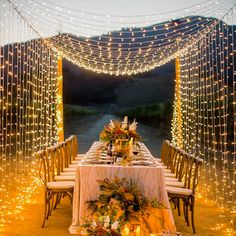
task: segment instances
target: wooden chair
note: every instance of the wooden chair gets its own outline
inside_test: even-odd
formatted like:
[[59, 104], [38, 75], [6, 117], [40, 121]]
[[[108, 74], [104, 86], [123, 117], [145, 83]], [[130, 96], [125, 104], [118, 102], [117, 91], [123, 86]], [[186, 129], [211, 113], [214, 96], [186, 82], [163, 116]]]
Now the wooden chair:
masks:
[[86, 154], [79, 154], [78, 151], [79, 150], [78, 147], [78, 139], [76, 135], [71, 135], [70, 137], [72, 140], [72, 152], [73, 160], [75, 161], [79, 161], [84, 158]]
[[65, 167], [69, 166], [69, 159], [66, 152], [66, 143], [61, 143], [61, 144], [57, 146], [53, 156], [54, 162], [55, 163], [56, 175], [54, 176], [54, 180], [57, 181], [75, 181], [75, 170], [71, 171], [64, 172]]
[[[185, 177], [185, 184], [184, 182], [185, 188], [173, 187], [167, 186], [167, 191], [169, 196], [171, 200], [178, 203], [178, 205], [181, 199], [183, 203], [184, 214], [185, 220], [188, 226], [189, 226], [189, 221], [188, 212], [190, 208], [191, 214], [191, 218], [193, 233], [196, 233], [194, 221], [195, 199], [195, 194], [196, 190], [199, 180], [199, 169], [203, 161], [202, 159], [193, 157], [192, 155], [187, 154], [183, 156], [185, 156], [183, 169], [185, 173], [183, 173]], [[179, 209], [179, 204], [178, 206], [178, 211]]]
[[169, 140], [164, 140], [162, 144], [161, 154], [160, 157], [160, 161], [165, 165], [167, 165], [168, 149], [168, 145], [170, 144]]
[[179, 149], [177, 149], [176, 154], [175, 168], [173, 168], [175, 172], [175, 178], [169, 177], [171, 178], [166, 178], [165, 183], [167, 186], [176, 187], [181, 187], [181, 188], [185, 187], [184, 172], [184, 164], [186, 160], [186, 154], [183, 150]]
[[[39, 175], [44, 187], [44, 191], [45, 195], [44, 199], [45, 203], [44, 217], [42, 225], [42, 227], [44, 227], [46, 219], [51, 215], [53, 209], [55, 209], [54, 202], [54, 198], [58, 199], [58, 195], [63, 195], [61, 194], [68, 195], [71, 200], [73, 196], [74, 182], [72, 181], [54, 181], [55, 174], [57, 171], [55, 167], [57, 165], [56, 161], [53, 157], [55, 150], [53, 149], [46, 151], [47, 150], [40, 151], [36, 153], [36, 158], [40, 159], [39, 160]], [[57, 200], [56, 203], [57, 205]]]

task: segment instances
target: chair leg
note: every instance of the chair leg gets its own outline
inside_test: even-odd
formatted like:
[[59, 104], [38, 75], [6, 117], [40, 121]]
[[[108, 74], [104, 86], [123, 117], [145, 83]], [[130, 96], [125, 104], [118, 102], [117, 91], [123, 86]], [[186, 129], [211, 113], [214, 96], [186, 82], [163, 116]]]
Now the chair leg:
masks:
[[54, 208], [54, 200], [55, 196], [56, 195], [52, 194], [52, 201], [50, 210], [50, 214], [49, 215], [51, 216], [53, 208]]
[[42, 223], [41, 227], [44, 228], [45, 223], [47, 216], [48, 208], [47, 193], [48, 192], [45, 192], [45, 196], [44, 203], [45, 204], [44, 215], [43, 223]]
[[58, 200], [57, 205], [59, 205], [62, 197], [63, 193], [60, 193], [59, 196]]
[[186, 198], [185, 200], [186, 205], [185, 208], [185, 219], [188, 227], [189, 225], [189, 215], [188, 210], [189, 212], [188, 208], [189, 210], [189, 202]]
[[183, 209], [184, 217], [186, 220], [186, 212], [185, 203], [185, 199], [182, 199], [183, 205]]
[[190, 204], [191, 216], [192, 228], [194, 235], [196, 233], [194, 221], [194, 213], [195, 205], [194, 207], [195, 203], [195, 198], [194, 197], [195, 196], [191, 197], [191, 204], [190, 202], [191, 206]]
[[51, 214], [51, 200], [53, 196], [53, 192], [52, 194], [49, 190], [47, 197], [48, 208], [47, 215], [46, 219], [48, 219]]
[[59, 193], [57, 193], [55, 202], [53, 208], [54, 211], [57, 207], [57, 204], [59, 196]]
[[60, 193], [57, 193], [56, 196], [55, 204], [54, 205], [53, 210], [55, 210], [56, 209], [58, 204], [59, 204]]
[[180, 200], [181, 199], [177, 198], [177, 204], [178, 212], [178, 216], [182, 215], [181, 214], [180, 209]]

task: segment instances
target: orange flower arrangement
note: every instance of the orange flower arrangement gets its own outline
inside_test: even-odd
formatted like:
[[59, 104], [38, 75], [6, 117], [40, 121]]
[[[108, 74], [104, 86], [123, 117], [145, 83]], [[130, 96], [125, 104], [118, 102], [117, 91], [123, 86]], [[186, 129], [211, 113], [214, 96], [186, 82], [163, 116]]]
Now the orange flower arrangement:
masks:
[[115, 121], [111, 121], [108, 125], [106, 125], [100, 134], [100, 140], [106, 142], [111, 142], [115, 143], [115, 141], [119, 139], [130, 140], [132, 137], [135, 142], [136, 142], [140, 140], [140, 137], [136, 131], [137, 130], [130, 127], [134, 124], [133, 123], [130, 125], [123, 123], [125, 122], [120, 122], [116, 120], [113, 120]]

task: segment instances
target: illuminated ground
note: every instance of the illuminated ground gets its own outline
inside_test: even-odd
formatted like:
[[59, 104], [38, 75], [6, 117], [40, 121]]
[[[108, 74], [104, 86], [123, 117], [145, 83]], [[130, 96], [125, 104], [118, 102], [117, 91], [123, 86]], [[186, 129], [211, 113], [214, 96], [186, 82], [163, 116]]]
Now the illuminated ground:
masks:
[[[27, 206], [22, 214], [25, 220], [17, 220], [6, 227], [5, 227], [3, 232], [0, 232], [0, 235], [5, 236], [62, 236], [71, 235], [68, 233], [68, 229], [71, 223], [71, 207], [69, 199], [64, 199], [58, 209], [54, 211], [52, 215], [46, 223], [46, 227], [42, 229], [41, 226], [43, 211], [43, 195], [41, 191], [35, 198], [36, 202], [33, 203]], [[213, 231], [211, 228], [215, 227], [219, 220], [218, 216], [219, 214], [219, 209], [208, 203], [202, 203], [201, 204], [202, 200], [198, 200], [196, 206], [196, 226], [197, 232], [196, 236], [221, 236], [226, 235], [225, 229], [217, 230]], [[177, 216], [176, 211], [173, 211], [177, 228], [177, 230], [185, 236], [193, 235], [190, 227], [186, 227], [182, 216], [180, 217]]]

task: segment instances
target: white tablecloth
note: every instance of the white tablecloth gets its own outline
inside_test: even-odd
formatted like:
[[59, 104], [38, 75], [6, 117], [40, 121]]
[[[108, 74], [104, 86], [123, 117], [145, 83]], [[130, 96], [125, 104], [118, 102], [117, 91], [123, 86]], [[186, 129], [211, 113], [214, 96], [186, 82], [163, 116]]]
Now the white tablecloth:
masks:
[[94, 200], [98, 197], [99, 193], [99, 186], [97, 180], [101, 179], [118, 177], [130, 179], [131, 178], [137, 182], [143, 194], [150, 199], [156, 199], [160, 202], [165, 204], [169, 209], [162, 211], [162, 219], [164, 222], [164, 229], [171, 233], [175, 233], [176, 231], [173, 216], [171, 211], [167, 193], [165, 185], [163, 168], [160, 166], [156, 167], [142, 166], [126, 166], [104, 165], [78, 165], [76, 172], [76, 176], [74, 193], [73, 204], [73, 216], [72, 223], [68, 231], [72, 234], [79, 234], [79, 225], [82, 221], [82, 219], [85, 219], [88, 213], [85, 202], [89, 200]]

